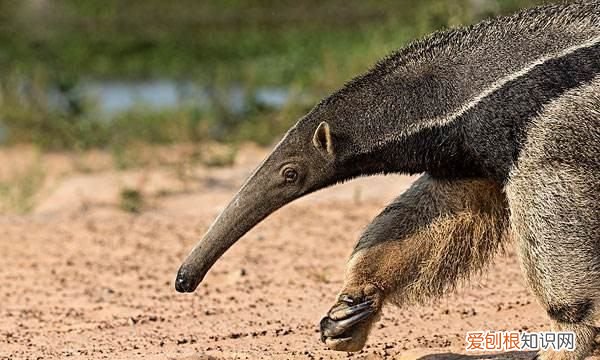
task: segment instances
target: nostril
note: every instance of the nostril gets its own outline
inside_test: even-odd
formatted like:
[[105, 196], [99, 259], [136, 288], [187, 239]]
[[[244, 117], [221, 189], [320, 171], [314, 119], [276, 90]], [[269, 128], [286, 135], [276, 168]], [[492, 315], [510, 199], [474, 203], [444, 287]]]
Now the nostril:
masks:
[[189, 277], [186, 271], [182, 269], [180, 269], [177, 275], [175, 283], [175, 287], [176, 291], [181, 292], [190, 292], [194, 290], [192, 289], [191, 288], [191, 281], [189, 281]]
[[189, 293], [194, 292], [199, 285], [202, 281], [206, 272], [201, 270], [199, 271], [192, 265], [182, 265], [177, 274], [175, 282], [175, 289], [179, 292], [187, 292]]
[[175, 282], [175, 287], [176, 291], [181, 292], [186, 292], [185, 287], [186, 289], [185, 283], [185, 279], [182, 278], [178, 276]]

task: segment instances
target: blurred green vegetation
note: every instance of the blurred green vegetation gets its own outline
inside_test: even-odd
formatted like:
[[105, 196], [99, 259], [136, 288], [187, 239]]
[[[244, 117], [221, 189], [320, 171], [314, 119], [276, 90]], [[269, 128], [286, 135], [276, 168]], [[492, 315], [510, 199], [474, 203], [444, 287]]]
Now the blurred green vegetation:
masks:
[[144, 199], [142, 194], [139, 190], [130, 188], [123, 188], [120, 193], [120, 208], [126, 212], [135, 213], [140, 213], [144, 205]]
[[35, 197], [45, 180], [46, 176], [42, 166], [40, 157], [37, 154], [34, 161], [14, 177], [9, 179], [6, 178], [0, 179], [0, 214], [10, 211], [18, 213], [27, 213], [34, 207], [35, 201]]
[[[250, 140], [266, 145], [281, 134], [316, 102], [354, 76], [366, 70], [377, 60], [413, 39], [435, 30], [474, 22], [484, 17], [512, 12], [516, 9], [542, 3], [537, 0], [327, 0], [253, 0], [181, 0], [176, 2], [156, 0], [26, 0], [18, 1], [0, 0], [0, 132], [4, 131], [7, 143], [33, 142], [46, 149], [122, 148], [133, 142], [164, 143], [202, 141], [208, 139], [231, 142]], [[289, 99], [303, 97], [303, 101], [291, 101], [279, 108], [266, 107], [251, 101], [242, 114], [227, 108], [227, 90], [209, 106], [202, 108], [190, 105], [158, 110], [137, 108], [116, 115], [108, 120], [99, 115], [95, 104], [80, 99], [76, 87], [84, 80], [115, 80], [139, 81], [154, 79], [194, 82], [213, 89], [226, 89], [234, 84], [251, 93], [264, 85], [289, 89]], [[60, 109], [52, 108], [48, 91], [50, 87], [58, 89], [68, 103]]]

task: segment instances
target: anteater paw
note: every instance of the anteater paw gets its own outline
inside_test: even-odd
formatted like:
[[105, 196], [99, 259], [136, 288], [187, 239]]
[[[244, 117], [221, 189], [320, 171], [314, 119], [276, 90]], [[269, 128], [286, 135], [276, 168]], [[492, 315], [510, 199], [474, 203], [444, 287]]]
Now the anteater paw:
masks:
[[361, 291], [359, 295], [354, 295], [344, 294], [340, 295], [335, 305], [330, 309], [328, 313], [320, 322], [321, 340], [330, 348], [334, 350], [351, 352], [361, 350], [365, 345], [371, 326], [377, 318], [381, 305], [381, 297], [380, 292], [369, 288], [368, 291]]

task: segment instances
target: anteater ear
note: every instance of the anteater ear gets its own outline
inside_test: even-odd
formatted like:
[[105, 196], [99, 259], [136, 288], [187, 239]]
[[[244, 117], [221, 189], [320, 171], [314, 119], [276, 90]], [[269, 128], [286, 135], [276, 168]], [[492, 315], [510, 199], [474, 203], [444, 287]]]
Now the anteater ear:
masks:
[[313, 136], [313, 145], [321, 152], [326, 155], [333, 155], [334, 151], [333, 144], [330, 128], [327, 122], [321, 122], [317, 128]]

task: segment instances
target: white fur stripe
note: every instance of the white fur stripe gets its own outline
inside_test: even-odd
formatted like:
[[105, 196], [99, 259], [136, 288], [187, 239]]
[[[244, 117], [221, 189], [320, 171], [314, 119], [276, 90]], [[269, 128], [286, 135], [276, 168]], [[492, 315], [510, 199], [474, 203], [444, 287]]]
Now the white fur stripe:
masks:
[[[457, 110], [449, 115], [432, 119], [425, 119], [417, 122], [405, 129], [398, 135], [403, 136], [411, 135], [427, 128], [440, 127], [451, 123], [459, 118], [467, 112], [475, 107], [483, 100], [496, 92], [502, 88], [508, 83], [521, 77], [525, 76], [535, 68], [551, 60], [567, 56], [581, 49], [591, 47], [600, 43], [600, 37], [595, 37], [585, 42], [568, 48], [560, 52], [548, 55], [540, 58], [521, 69], [498, 80], [489, 87], [470, 100]], [[385, 143], [390, 139], [384, 139], [380, 144]]]

